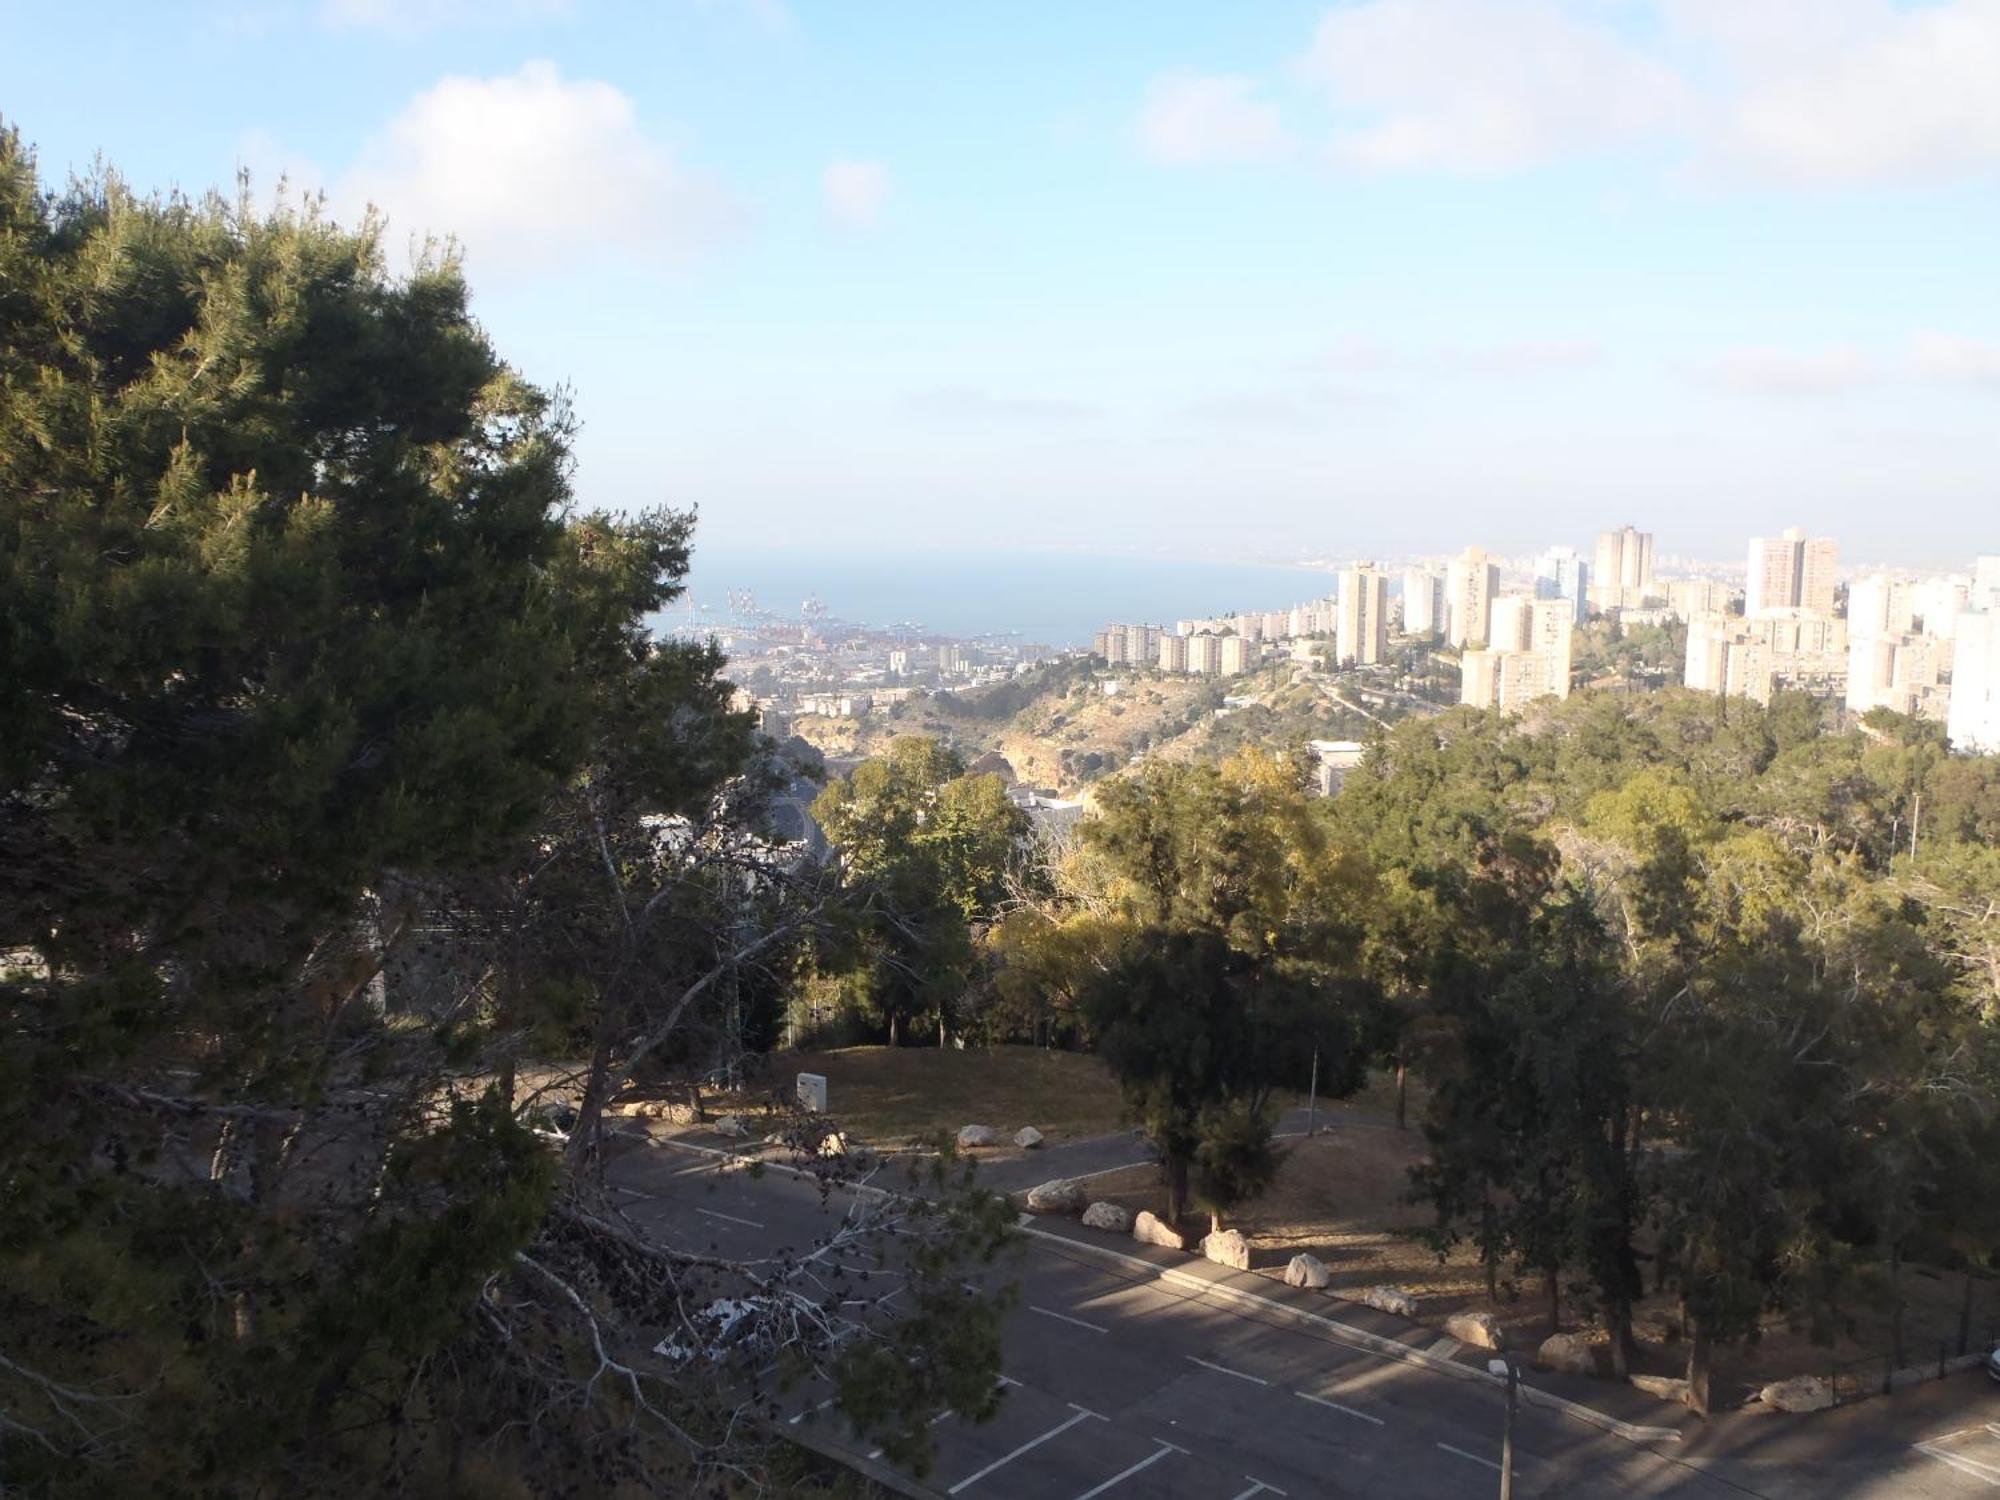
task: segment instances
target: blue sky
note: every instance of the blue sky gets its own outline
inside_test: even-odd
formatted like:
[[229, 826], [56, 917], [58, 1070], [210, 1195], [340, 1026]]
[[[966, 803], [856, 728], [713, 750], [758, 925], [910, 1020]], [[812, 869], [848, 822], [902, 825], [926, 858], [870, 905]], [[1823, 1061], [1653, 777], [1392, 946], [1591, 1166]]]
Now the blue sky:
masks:
[[1795, 522], [1841, 537], [1844, 560], [1948, 564], [2000, 545], [2000, 0], [1353, 0], [1344, 4], [811, 3], [807, 0], [239, 0], [58, 6], [0, 1], [0, 111], [37, 145], [52, 180], [101, 152], [140, 185], [204, 188], [244, 166], [325, 189], [342, 215], [381, 204], [396, 248], [423, 228], [460, 234], [480, 314], [504, 353], [536, 380], [572, 386], [584, 421], [578, 485], [587, 504], [699, 504], [704, 535], [734, 545], [1042, 545], [1208, 555], [1441, 553], [1471, 541], [1519, 552], [1631, 520], [1656, 532], [1661, 553], [1737, 558], [1745, 536]]

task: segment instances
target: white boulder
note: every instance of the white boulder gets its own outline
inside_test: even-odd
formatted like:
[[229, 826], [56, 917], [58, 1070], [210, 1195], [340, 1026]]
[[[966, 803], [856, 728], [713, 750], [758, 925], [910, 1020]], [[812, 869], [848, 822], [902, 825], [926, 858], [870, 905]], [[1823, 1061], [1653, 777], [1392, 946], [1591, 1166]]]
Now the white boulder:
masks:
[[981, 1124], [969, 1124], [962, 1127], [957, 1134], [956, 1142], [959, 1149], [966, 1149], [998, 1146], [1001, 1139], [998, 1131], [989, 1126]]
[[1086, 1227], [1124, 1233], [1131, 1227], [1131, 1217], [1125, 1208], [1112, 1203], [1100, 1201], [1091, 1203], [1084, 1211], [1081, 1222]]
[[1204, 1237], [1201, 1243], [1201, 1252], [1206, 1259], [1231, 1268], [1246, 1271], [1250, 1269], [1250, 1248], [1247, 1240], [1238, 1230], [1221, 1230]]
[[828, 1158], [848, 1155], [848, 1142], [844, 1133], [837, 1131], [830, 1131], [821, 1138], [818, 1148], [818, 1156]]
[[1077, 1212], [1085, 1206], [1085, 1193], [1081, 1184], [1065, 1179], [1057, 1179], [1032, 1188], [1026, 1196], [1025, 1205], [1029, 1212], [1037, 1214], [1065, 1214]]
[[1506, 1341], [1504, 1329], [1492, 1314], [1483, 1312], [1453, 1314], [1446, 1321], [1445, 1330], [1448, 1335], [1464, 1344], [1495, 1351], [1505, 1351]]
[[1132, 1237], [1138, 1242], [1178, 1250], [1186, 1249], [1184, 1236], [1177, 1230], [1167, 1225], [1150, 1211], [1141, 1211], [1136, 1217], [1132, 1226]]
[[748, 1127], [740, 1116], [728, 1113], [715, 1121], [713, 1127], [715, 1133], [729, 1139], [742, 1139], [748, 1135]]
[[1814, 1412], [1830, 1408], [1834, 1403], [1833, 1393], [1825, 1381], [1814, 1375], [1802, 1375], [1768, 1384], [1760, 1391], [1760, 1401], [1776, 1410], [1792, 1413]]
[[1679, 1404], [1686, 1404], [1688, 1397], [1688, 1383], [1684, 1378], [1641, 1374], [1634, 1374], [1629, 1377], [1629, 1382], [1633, 1387], [1659, 1399]]
[[1014, 1144], [1018, 1147], [1024, 1149], [1033, 1149], [1038, 1148], [1043, 1144], [1043, 1134], [1031, 1126], [1022, 1128], [1014, 1137]]
[[1386, 1285], [1368, 1287], [1361, 1295], [1359, 1300], [1366, 1306], [1400, 1317], [1414, 1319], [1418, 1316], [1418, 1301], [1412, 1294], [1402, 1288]]
[[1284, 1279], [1287, 1285], [1316, 1289], [1324, 1288], [1329, 1284], [1330, 1274], [1328, 1267], [1312, 1254], [1302, 1253], [1293, 1257], [1287, 1266]]
[[1539, 1367], [1563, 1373], [1587, 1375], [1595, 1374], [1597, 1366], [1595, 1345], [1583, 1333], [1557, 1333], [1544, 1340], [1537, 1349], [1536, 1362]]

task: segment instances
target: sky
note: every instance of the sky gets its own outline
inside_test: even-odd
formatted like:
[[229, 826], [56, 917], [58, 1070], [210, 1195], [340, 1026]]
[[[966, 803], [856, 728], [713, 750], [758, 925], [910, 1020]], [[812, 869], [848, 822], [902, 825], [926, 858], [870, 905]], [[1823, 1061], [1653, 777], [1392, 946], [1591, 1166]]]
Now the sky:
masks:
[[1843, 560], [1952, 566], [2000, 542], [2000, 0], [1367, 0], [1215, 4], [1176, 0], [634, 0], [0, 0], [0, 114], [34, 144], [51, 183], [103, 156], [138, 186], [203, 190], [248, 169], [258, 192], [321, 190], [342, 219], [380, 208], [393, 263], [425, 232], [458, 237], [478, 314], [505, 358], [539, 383], [570, 388], [580, 414], [578, 495], [589, 507], [698, 506], [701, 539], [810, 549], [1052, 547], [1203, 557], [1402, 556], [1480, 544], [1519, 553], [1630, 522], [1655, 532], [1660, 555], [1740, 559], [1745, 537], [1795, 523], [1840, 538]]

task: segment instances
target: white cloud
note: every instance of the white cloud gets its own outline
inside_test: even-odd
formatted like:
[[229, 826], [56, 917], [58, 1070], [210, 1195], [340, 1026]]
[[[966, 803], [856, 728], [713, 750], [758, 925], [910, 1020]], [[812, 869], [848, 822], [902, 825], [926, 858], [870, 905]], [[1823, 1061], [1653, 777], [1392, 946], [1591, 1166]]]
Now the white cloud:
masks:
[[952, 421], [1003, 421], [1039, 424], [1069, 424], [1102, 416], [1100, 409], [1090, 404], [1062, 398], [998, 395], [978, 387], [952, 386], [916, 392], [905, 398], [906, 409], [922, 417]]
[[1710, 145], [1722, 162], [1779, 180], [1807, 184], [1903, 181], [2000, 168], [2000, 0], [1953, 0], [1905, 8], [1885, 0], [1755, 0], [1669, 0], [1668, 17], [1694, 44], [1708, 48], [1724, 74]]
[[1257, 83], [1245, 77], [1172, 73], [1153, 80], [1134, 132], [1141, 150], [1154, 161], [1173, 166], [1264, 161], [1284, 155], [1290, 144], [1275, 104], [1255, 98]]
[[491, 78], [448, 77], [419, 96], [365, 147], [359, 159], [336, 183], [331, 196], [344, 213], [372, 202], [389, 216], [392, 232], [450, 234], [461, 240], [473, 269], [544, 269], [610, 252], [646, 258], [675, 258], [707, 247], [741, 220], [739, 207], [714, 179], [682, 166], [671, 148], [642, 128], [631, 98], [604, 81], [566, 79], [553, 63], [535, 60], [513, 75]]
[[1323, 86], [1347, 121], [1335, 133], [1331, 154], [1341, 163], [1365, 170], [1494, 174], [1527, 168], [1561, 155], [1609, 146], [1669, 130], [1687, 118], [1692, 98], [1681, 77], [1607, 28], [1589, 23], [1580, 11], [1545, 0], [1369, 0], [1329, 12], [1321, 21], [1302, 66], [1305, 76]]
[[887, 169], [881, 163], [853, 160], [831, 162], [823, 171], [821, 179], [822, 196], [828, 211], [835, 220], [848, 227], [863, 228], [871, 226], [877, 221], [890, 195], [891, 183]]
[[367, 30], [407, 36], [471, 22], [486, 25], [552, 20], [567, 17], [572, 9], [571, 0], [321, 0], [318, 10], [320, 22], [333, 30]]
[[1957, 335], [1924, 333], [1911, 340], [1909, 361], [1912, 371], [1921, 378], [1947, 382], [1977, 384], [2000, 384], [2000, 343]]
[[1589, 340], [1534, 340], [1495, 345], [1466, 345], [1404, 350], [1365, 338], [1345, 337], [1310, 364], [1318, 370], [1346, 375], [1385, 375], [1503, 377], [1571, 371], [1594, 366], [1604, 359], [1603, 347]]
[[1880, 376], [1875, 361], [1854, 346], [1837, 346], [1814, 351], [1792, 351], [1767, 347], [1743, 348], [1726, 352], [1707, 367], [1704, 373], [1713, 381], [1741, 390], [1800, 395], [1821, 395], [1842, 392], [1874, 381]]

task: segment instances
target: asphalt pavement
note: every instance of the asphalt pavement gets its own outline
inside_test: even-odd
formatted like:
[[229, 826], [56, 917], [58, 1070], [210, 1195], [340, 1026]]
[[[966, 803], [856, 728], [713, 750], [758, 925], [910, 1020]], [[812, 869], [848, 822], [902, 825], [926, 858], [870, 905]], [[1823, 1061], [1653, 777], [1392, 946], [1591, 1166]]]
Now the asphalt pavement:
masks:
[[[1199, 1265], [1228, 1286], [1209, 1287], [1141, 1254], [1129, 1239], [1063, 1225], [995, 1273], [1019, 1288], [1005, 1337], [1005, 1395], [998, 1416], [979, 1425], [948, 1415], [935, 1423], [936, 1460], [923, 1476], [886, 1470], [882, 1455], [849, 1431], [823, 1389], [792, 1392], [790, 1424], [817, 1447], [911, 1495], [969, 1496], [974, 1500], [1145, 1500], [1149, 1497], [1474, 1497], [1498, 1493], [1503, 1396], [1495, 1383], [1381, 1354], [1340, 1330], [1359, 1310], [1322, 1297], [1322, 1323], [1266, 1280]], [[1731, 1412], [1706, 1423], [1620, 1387], [1595, 1387], [1606, 1419], [1677, 1430], [1679, 1441], [1638, 1441], [1559, 1410], [1524, 1404], [1517, 1422], [1515, 1496], [1767, 1497], [1771, 1500], [1959, 1500], [2000, 1489], [2000, 1394], [1977, 1372], [1812, 1417]], [[805, 1254], [837, 1227], [851, 1197], [775, 1170], [755, 1175], [679, 1143], [659, 1142], [619, 1154], [609, 1175], [636, 1224], [681, 1248], [744, 1257]], [[1059, 1147], [1020, 1171], [1033, 1182], [1068, 1174], [1093, 1155]], [[1099, 1156], [1146, 1155], [1136, 1140], [1085, 1143]], [[1578, 1381], [1560, 1394], [1591, 1399], [1594, 1383]]]

